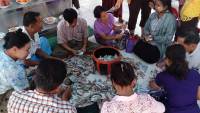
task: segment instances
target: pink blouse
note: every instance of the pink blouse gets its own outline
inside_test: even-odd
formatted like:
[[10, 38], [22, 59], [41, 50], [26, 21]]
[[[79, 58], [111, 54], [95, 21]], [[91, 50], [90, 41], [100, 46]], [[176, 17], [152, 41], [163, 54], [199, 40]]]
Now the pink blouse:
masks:
[[154, 98], [147, 94], [138, 94], [134, 93], [134, 94], [128, 97], [122, 96], [116, 96], [109, 102], [105, 102], [102, 107], [101, 112], [102, 113], [163, 113], [165, 112], [165, 108], [163, 104], [159, 102], [157, 102]]

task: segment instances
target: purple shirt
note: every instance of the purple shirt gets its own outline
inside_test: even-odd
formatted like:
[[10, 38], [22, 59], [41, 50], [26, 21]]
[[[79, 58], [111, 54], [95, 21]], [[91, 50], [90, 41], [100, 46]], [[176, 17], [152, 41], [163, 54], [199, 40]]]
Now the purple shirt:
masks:
[[167, 93], [168, 101], [166, 107], [167, 112], [165, 113], [200, 113], [200, 110], [197, 104], [197, 96], [198, 86], [200, 86], [200, 75], [197, 71], [193, 70], [189, 70], [189, 71], [185, 80], [178, 80], [173, 76], [170, 74], [166, 72], [162, 72], [156, 76], [156, 83], [160, 86], [161, 86], [165, 89]]
[[114, 34], [113, 31], [113, 26], [115, 21], [114, 18], [113, 14], [108, 13], [108, 23], [106, 24], [102, 23], [100, 19], [96, 19], [95, 23], [94, 24], [94, 31], [95, 37], [97, 42], [103, 45], [111, 45], [112, 43], [112, 41], [105, 40], [104, 41], [101, 37], [102, 34], [106, 35], [111, 36]]

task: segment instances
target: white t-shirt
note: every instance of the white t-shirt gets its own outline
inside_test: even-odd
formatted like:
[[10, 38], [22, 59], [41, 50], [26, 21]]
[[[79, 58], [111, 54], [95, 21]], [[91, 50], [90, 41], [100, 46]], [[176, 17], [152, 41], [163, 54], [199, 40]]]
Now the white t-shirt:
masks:
[[193, 53], [189, 54], [187, 53], [186, 57], [189, 64], [189, 68], [191, 68], [197, 70], [200, 74], [200, 42], [197, 46], [197, 47]]
[[31, 41], [30, 44], [31, 42], [31, 47], [29, 51], [29, 56], [28, 54], [27, 59], [30, 59], [32, 55], [34, 55], [37, 49], [40, 48], [40, 41], [39, 34], [37, 33], [34, 34], [34, 40], [32, 39], [26, 30], [24, 26], [23, 26], [21, 27], [20, 27], [24, 33], [26, 33]]

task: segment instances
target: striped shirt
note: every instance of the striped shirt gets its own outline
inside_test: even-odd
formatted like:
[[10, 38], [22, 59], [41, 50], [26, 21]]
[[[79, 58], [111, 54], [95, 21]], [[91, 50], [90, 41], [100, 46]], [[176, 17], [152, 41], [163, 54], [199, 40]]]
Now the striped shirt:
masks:
[[46, 94], [40, 93], [35, 90], [34, 91], [28, 90], [30, 91], [17, 91], [13, 92], [8, 102], [7, 109], [8, 107], [8, 113], [77, 113], [76, 108], [69, 103], [69, 102], [61, 100], [57, 95], [53, 94]]

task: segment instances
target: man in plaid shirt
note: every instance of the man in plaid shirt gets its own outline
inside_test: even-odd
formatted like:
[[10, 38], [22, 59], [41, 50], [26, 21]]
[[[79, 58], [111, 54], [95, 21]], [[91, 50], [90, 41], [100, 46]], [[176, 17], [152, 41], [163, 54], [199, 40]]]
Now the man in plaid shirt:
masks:
[[[38, 67], [35, 72], [34, 76], [33, 77], [36, 87], [36, 88], [33, 92], [32, 90], [26, 91], [17, 91], [13, 92], [9, 100], [7, 108], [8, 108], [8, 113], [77, 113], [76, 108], [70, 104], [67, 100], [68, 100], [71, 94], [71, 92], [70, 88], [66, 88], [65, 91], [63, 91], [63, 88], [59, 87], [61, 83], [62, 83], [66, 76], [66, 67], [64, 62], [58, 60], [50, 59], [46, 59], [42, 61], [41, 61]], [[61, 93], [59, 92], [63, 92], [65, 93], [62, 93], [61, 98], [57, 96]]]

